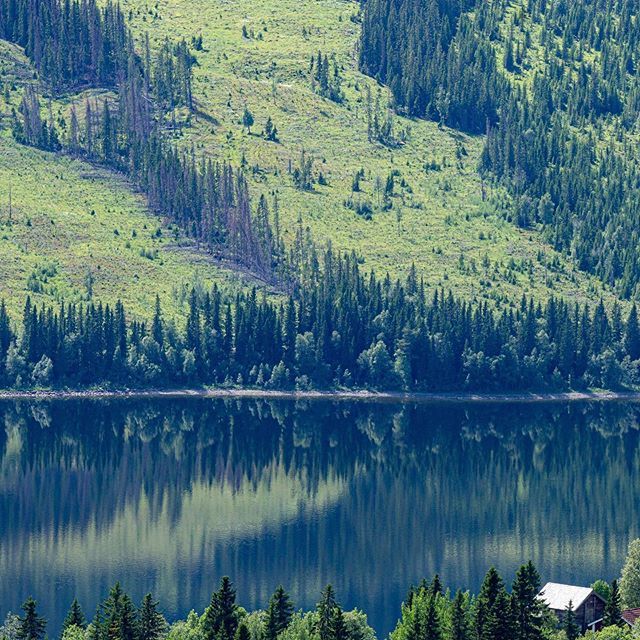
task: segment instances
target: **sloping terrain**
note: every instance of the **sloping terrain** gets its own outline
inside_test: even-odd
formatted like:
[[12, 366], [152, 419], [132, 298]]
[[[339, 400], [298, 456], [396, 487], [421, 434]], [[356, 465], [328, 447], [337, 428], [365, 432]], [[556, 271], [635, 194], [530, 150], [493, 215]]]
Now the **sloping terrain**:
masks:
[[[212, 2], [208, 0], [123, 0], [122, 6], [142, 48], [147, 33], [154, 52], [163, 40], [203, 38], [195, 71], [194, 94], [197, 110], [188, 123], [184, 112], [178, 112], [177, 143], [206, 156], [227, 159], [246, 168], [255, 204], [263, 193], [272, 207], [277, 197], [284, 238], [293, 243], [299, 219], [319, 244], [331, 239], [337, 249], [357, 252], [365, 268], [404, 276], [413, 262], [430, 287], [452, 288], [462, 295], [515, 303], [524, 294], [545, 298], [554, 293], [581, 301], [614, 298], [599, 281], [576, 270], [573, 264], [545, 244], [537, 230], [519, 230], [508, 220], [506, 191], [483, 185], [477, 171], [483, 140], [423, 121], [393, 116], [393, 141], [386, 145], [368, 138], [368, 111], [377, 110], [380, 120], [389, 118], [389, 92], [356, 70], [359, 3], [322, 0], [303, 5], [287, 0]], [[3, 43], [0, 55], [5, 97], [0, 102], [3, 129], [0, 138], [0, 273], [3, 295], [16, 313], [27, 293], [42, 300], [123, 300], [137, 315], [148, 316], [157, 289], [168, 315], [182, 315], [188, 287], [218, 283], [235, 288], [250, 281], [216, 265], [173, 228], [168, 228], [146, 210], [144, 201], [123, 178], [83, 162], [17, 145], [10, 134], [11, 110], [17, 108], [22, 85], [35, 77], [17, 48]], [[340, 104], [321, 96], [314, 86], [309, 61], [319, 52], [337, 61], [344, 99]], [[292, 178], [303, 151], [313, 162], [311, 190], [297, 189]], [[278, 129], [278, 142], [266, 140], [263, 131], [269, 116]], [[52, 106], [56, 114], [66, 115], [73, 96]], [[249, 133], [243, 123], [245, 107], [253, 114], [254, 123]], [[360, 169], [359, 191], [353, 189]]]
[[[200, 114], [182, 132], [184, 145], [195, 144], [198, 151], [247, 165], [254, 196], [277, 194], [285, 233], [292, 240], [299, 215], [319, 242], [330, 238], [339, 249], [355, 251], [364, 258], [365, 267], [398, 275], [406, 273], [413, 261], [430, 286], [452, 287], [464, 294], [516, 300], [524, 293], [544, 297], [552, 293], [593, 300], [604, 294], [599, 282], [575, 271], [573, 265], [549, 248], [535, 230], [520, 231], [505, 218], [506, 193], [483, 186], [477, 171], [483, 140], [425, 121], [394, 117], [395, 147], [367, 140], [367, 86], [374, 102], [379, 94], [381, 116], [387, 118], [388, 91], [356, 70], [359, 32], [359, 2], [324, 0], [301, 4], [290, 0], [270, 0], [221, 2], [169, 0], [123, 0], [123, 6], [141, 45], [147, 33], [154, 48], [166, 38], [188, 40], [201, 37], [203, 50], [196, 52], [194, 93]], [[339, 105], [314, 91], [310, 61], [320, 51], [338, 62], [345, 100]], [[329, 184], [315, 184], [311, 192], [296, 189], [289, 169], [298, 167], [302, 150], [313, 158], [316, 178], [321, 172]], [[384, 211], [382, 190], [390, 173], [397, 172], [391, 209]], [[373, 212], [369, 221], [344, 204], [350, 200], [371, 205]], [[262, 134], [269, 116], [278, 128], [279, 143], [267, 141]], [[249, 135], [242, 123], [245, 106], [256, 120]], [[364, 168], [359, 192], [353, 193], [354, 175]]]
[[0, 102], [3, 115], [0, 145], [0, 294], [17, 317], [27, 294], [36, 302], [82, 301], [97, 300], [113, 303], [120, 299], [140, 317], [147, 317], [152, 312], [156, 293], [160, 296], [163, 308], [169, 317], [182, 317], [191, 286], [209, 287], [217, 283], [230, 290], [247, 284], [243, 277], [212, 262], [210, 258], [182, 236], [175, 227], [169, 228], [149, 212], [143, 197], [133, 192], [128, 182], [116, 174], [61, 154], [52, 154], [18, 144], [13, 140], [10, 130], [10, 110], [17, 107], [20, 83], [33, 77], [27, 63], [15, 47], [0, 42], [4, 76], [16, 90], [10, 94], [11, 103]]

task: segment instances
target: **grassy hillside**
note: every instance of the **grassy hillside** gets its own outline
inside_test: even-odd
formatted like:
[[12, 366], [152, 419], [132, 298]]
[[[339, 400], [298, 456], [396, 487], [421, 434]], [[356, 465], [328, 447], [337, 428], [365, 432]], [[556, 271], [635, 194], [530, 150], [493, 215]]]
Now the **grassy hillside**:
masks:
[[[392, 149], [367, 139], [366, 85], [375, 97], [380, 90], [382, 105], [388, 104], [388, 92], [357, 71], [356, 56], [359, 32], [358, 2], [322, 0], [301, 4], [292, 0], [213, 2], [206, 0], [123, 0], [123, 5], [140, 40], [148, 33], [153, 47], [167, 37], [174, 39], [202, 36], [204, 50], [196, 53], [195, 94], [200, 113], [183, 132], [184, 143], [214, 156], [227, 158], [255, 169], [251, 186], [255, 194], [278, 194], [285, 231], [291, 239], [299, 214], [318, 240], [331, 239], [338, 248], [358, 251], [368, 267], [401, 275], [414, 262], [432, 286], [452, 286], [463, 294], [516, 299], [524, 293], [544, 297], [554, 292], [578, 298], [596, 298], [604, 294], [599, 282], [575, 271], [572, 265], [545, 245], [535, 231], [520, 231], [504, 218], [505, 192], [484, 189], [476, 170], [483, 139], [440, 129], [435, 123], [395, 117], [395, 134], [408, 133], [406, 142]], [[345, 102], [339, 105], [314, 93], [309, 69], [310, 57], [319, 51], [335, 56], [342, 69]], [[315, 173], [325, 175], [329, 185], [316, 185], [310, 194], [295, 188], [288, 168], [297, 166], [302, 149], [314, 158]], [[376, 177], [384, 183], [391, 171], [398, 171], [392, 209], [384, 212], [377, 205]], [[375, 210], [369, 221], [344, 205], [347, 199], [371, 203]], [[279, 130], [280, 143], [267, 142], [261, 134], [268, 116]], [[250, 136], [241, 124], [245, 105], [256, 119]], [[361, 167], [365, 172], [361, 193], [352, 194], [353, 177]]]
[[[3, 116], [0, 140], [0, 293], [16, 316], [28, 293], [34, 300], [47, 302], [99, 300], [113, 302], [120, 299], [140, 317], [148, 316], [154, 304], [156, 292], [160, 295], [165, 313], [170, 317], [182, 316], [191, 285], [210, 287], [215, 281], [231, 291], [248, 283], [244, 277], [214, 263], [173, 227], [168, 227], [148, 211], [143, 197], [135, 193], [127, 181], [115, 174], [81, 161], [17, 144], [10, 134], [8, 112], [17, 105], [21, 82], [32, 77], [27, 62], [15, 47], [1, 43], [0, 54], [5, 79], [10, 78], [15, 91], [10, 94], [10, 103], [1, 102]], [[55, 113], [65, 107], [57, 103], [53, 106]]]
[[[506, 219], [505, 192], [484, 188], [476, 171], [483, 140], [440, 128], [434, 123], [395, 117], [394, 130], [400, 144], [390, 147], [367, 140], [366, 86], [387, 111], [388, 92], [356, 70], [355, 56], [359, 32], [357, 2], [322, 0], [301, 4], [289, 0], [221, 1], [201, 0], [121, 0], [140, 43], [148, 32], [153, 49], [164, 39], [203, 37], [203, 50], [197, 53], [194, 89], [198, 112], [175, 140], [201, 153], [246, 165], [254, 195], [278, 196], [285, 238], [292, 241], [299, 216], [320, 244], [330, 239], [340, 250], [354, 250], [363, 257], [364, 267], [401, 276], [414, 262], [431, 287], [451, 287], [463, 295], [515, 301], [524, 293], [543, 298], [554, 293], [581, 300], [613, 299], [597, 280], [575, 270], [572, 264], [547, 246], [536, 231], [521, 231]], [[122, 298], [138, 315], [148, 315], [157, 288], [169, 316], [181, 316], [187, 289], [194, 283], [207, 286], [216, 281], [233, 288], [248, 282], [231, 271], [215, 265], [175, 230], [166, 227], [146, 210], [144, 201], [122, 178], [79, 161], [17, 145], [9, 134], [10, 110], [18, 105], [21, 85], [33, 79], [33, 72], [16, 48], [0, 43], [0, 72], [10, 100], [0, 99], [2, 130], [0, 134], [0, 295], [8, 299], [15, 314], [28, 294], [48, 301]], [[314, 93], [308, 61], [319, 49], [340, 63], [345, 102], [337, 104]], [[302, 149], [314, 159], [314, 175], [324, 175], [327, 185], [315, 184], [311, 192], [296, 190], [290, 172], [298, 164]], [[382, 211], [379, 187], [393, 171], [396, 177], [391, 209]], [[346, 200], [370, 204], [374, 210], [369, 220], [345, 206]], [[279, 130], [279, 143], [266, 141], [261, 132], [269, 116]], [[256, 118], [250, 135], [241, 124], [245, 105]], [[355, 173], [364, 170], [360, 193], [351, 192]], [[72, 97], [64, 103], [54, 103], [53, 110], [62, 114]], [[12, 222], [8, 221], [9, 191], [12, 203]]]

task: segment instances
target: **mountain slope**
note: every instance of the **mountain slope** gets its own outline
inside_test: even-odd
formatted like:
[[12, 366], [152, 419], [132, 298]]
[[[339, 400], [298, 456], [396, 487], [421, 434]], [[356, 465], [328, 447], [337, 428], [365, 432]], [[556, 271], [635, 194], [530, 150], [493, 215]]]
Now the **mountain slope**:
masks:
[[[483, 186], [477, 171], [484, 139], [479, 136], [468, 136], [426, 121], [394, 117], [396, 146], [370, 142], [367, 135], [367, 86], [371, 91], [373, 108], [379, 91], [382, 116], [387, 118], [388, 91], [357, 71], [357, 50], [360, 33], [359, 3], [328, 0], [302, 4], [288, 0], [271, 0], [223, 2], [165, 0], [151, 3], [143, 0], [124, 0], [123, 7], [141, 44], [148, 32], [153, 49], [167, 37], [189, 41], [202, 36], [203, 51], [196, 51], [194, 93], [200, 113], [182, 133], [184, 146], [195, 145], [197, 151], [239, 162], [244, 158], [249, 172], [256, 167], [250, 183], [254, 196], [278, 194], [285, 235], [293, 241], [298, 214], [318, 242], [331, 239], [337, 248], [355, 251], [364, 258], [365, 267], [398, 275], [408, 272], [413, 261], [430, 286], [452, 287], [466, 295], [516, 300], [524, 293], [544, 298], [553, 293], [579, 299], [595, 299], [604, 294], [599, 282], [576, 271], [570, 261], [549, 249], [536, 230], [519, 230], [506, 220], [508, 196], [502, 189]], [[345, 100], [338, 104], [314, 92], [309, 60], [319, 51], [338, 62]], [[316, 178], [321, 171], [329, 185], [315, 184], [312, 192], [296, 190], [288, 167], [297, 168], [302, 149], [313, 158]], [[378, 203], [384, 200], [376, 188], [376, 178], [384, 185], [391, 172], [397, 172], [392, 207], [386, 211]], [[366, 220], [344, 204], [348, 200], [373, 206], [372, 220]], [[280, 143], [268, 142], [261, 134], [269, 116], [278, 128]], [[250, 136], [241, 124], [246, 105], [256, 120]], [[360, 192], [352, 193], [354, 176], [362, 167], [365, 175]]]
[[[519, 230], [509, 222], [509, 197], [505, 189], [484, 185], [477, 171], [484, 139], [441, 128], [431, 122], [390, 116], [388, 91], [356, 70], [357, 47], [360, 31], [357, 3], [325, 0], [302, 6], [289, 0], [229, 3], [123, 0], [122, 6], [142, 49], [148, 32], [153, 53], [164, 40], [202, 38], [202, 50], [197, 50], [194, 89], [197, 112], [192, 118], [177, 110], [175, 143], [196, 153], [245, 165], [254, 202], [264, 193], [272, 207], [277, 196], [284, 238], [293, 245], [300, 219], [320, 245], [330, 239], [338, 249], [357, 252], [366, 269], [405, 275], [413, 262], [429, 287], [450, 287], [464, 295], [514, 303], [525, 293], [541, 299], [556, 293], [579, 301], [614, 298], [599, 281], [576, 270], [571, 261], [550, 249], [536, 229]], [[3, 49], [4, 79], [11, 89], [9, 104], [2, 104], [6, 130], [0, 142], [7, 151], [0, 181], [0, 203], [6, 210], [10, 185], [14, 209], [23, 212], [25, 225], [3, 233], [4, 254], [13, 258], [3, 262], [6, 295], [17, 309], [28, 291], [50, 299], [87, 297], [87, 280], [93, 280], [93, 296], [108, 300], [121, 296], [137, 314], [148, 315], [155, 287], [172, 312], [181, 313], [185, 290], [198, 272], [204, 284], [226, 280], [235, 286], [237, 277], [215, 267], [198, 251], [171, 248], [175, 229], [154, 237], [158, 224], [124, 180], [76, 161], [20, 147], [9, 136], [10, 110], [18, 105], [21, 86], [34, 74], [9, 63], [17, 55], [13, 47]], [[319, 50], [337, 62], [345, 100], [339, 104], [321, 96], [313, 84], [310, 60]], [[378, 103], [380, 120], [393, 120], [393, 132], [386, 144], [368, 138], [367, 110], [375, 110]], [[312, 190], [296, 189], [292, 174], [299, 165], [302, 151], [314, 158]], [[46, 235], [42, 221], [55, 216], [61, 243]], [[269, 116], [277, 127], [279, 142], [268, 141], [261, 133]], [[56, 112], [68, 120], [70, 102], [83, 97], [71, 96], [55, 104]], [[16, 169], [44, 189], [38, 201], [29, 182], [15, 180]], [[245, 106], [252, 112], [255, 123], [249, 135], [242, 123]], [[358, 192], [353, 190], [356, 174], [362, 169]], [[11, 74], [21, 75], [20, 83], [11, 79]], [[149, 260], [157, 248], [159, 258]]]

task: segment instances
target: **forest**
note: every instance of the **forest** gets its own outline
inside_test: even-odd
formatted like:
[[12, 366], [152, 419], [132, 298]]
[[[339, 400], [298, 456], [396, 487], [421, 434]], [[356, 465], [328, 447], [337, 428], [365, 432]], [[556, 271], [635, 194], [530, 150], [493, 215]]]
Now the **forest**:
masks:
[[618, 304], [609, 313], [602, 302], [593, 308], [551, 299], [545, 306], [523, 298], [518, 307], [497, 312], [487, 305], [473, 305], [443, 290], [429, 296], [414, 269], [404, 282], [362, 274], [354, 256], [318, 255], [310, 248], [308, 284], [294, 295], [273, 300], [254, 290], [231, 299], [216, 287], [209, 291], [191, 291], [185, 329], [165, 320], [158, 300], [150, 323], [128, 318], [125, 306], [61, 304], [59, 308], [36, 307], [27, 298], [21, 327], [13, 327], [4, 304], [0, 307], [0, 382], [5, 388], [81, 386], [146, 387], [202, 385], [249, 386], [274, 389], [366, 388], [410, 391], [475, 390], [561, 390], [575, 388], [619, 388], [636, 386], [640, 381], [640, 330], [637, 307], [633, 305], [625, 318]]
[[398, 109], [414, 117], [426, 117], [462, 131], [487, 134], [480, 169], [487, 178], [507, 187], [513, 200], [506, 215], [521, 228], [542, 227], [546, 238], [556, 249], [572, 257], [580, 268], [611, 284], [624, 299], [636, 296], [640, 269], [637, 251], [640, 208], [638, 198], [639, 171], [635, 150], [640, 99], [637, 50], [640, 33], [639, 3], [635, 0], [614, 0], [610, 2], [560, 2], [537, 0], [514, 4], [504, 0], [447, 2], [440, 0], [368, 0], [365, 5], [359, 64], [362, 70], [390, 86]]
[[[219, 589], [213, 592], [209, 604], [200, 617], [193, 609], [187, 619], [168, 624], [152, 594], [146, 594], [138, 607], [118, 582], [112, 587], [91, 621], [87, 620], [78, 600], [74, 599], [65, 618], [60, 636], [62, 640], [376, 640], [375, 632], [367, 623], [367, 615], [360, 610], [344, 611], [332, 586], [325, 586], [314, 611], [296, 611], [290, 596], [281, 585], [276, 589], [264, 610], [249, 612], [237, 603], [235, 587], [228, 576], [221, 578]], [[395, 640], [575, 640], [583, 635], [570, 602], [560, 621], [538, 596], [542, 586], [540, 575], [532, 562], [518, 568], [510, 590], [494, 567], [489, 569], [476, 596], [459, 589], [453, 593], [436, 574], [432, 579], [410, 587], [401, 608], [400, 617], [389, 638]], [[632, 640], [634, 633], [621, 618], [622, 607], [637, 604], [640, 598], [640, 584], [633, 574], [638, 568], [640, 547], [635, 542], [631, 545], [621, 582], [598, 580], [592, 587], [606, 601], [602, 631], [587, 633], [594, 640]], [[30, 596], [23, 604], [23, 615], [9, 614], [0, 630], [2, 640], [45, 640], [46, 621], [38, 612], [36, 603]]]
[[[286, 248], [281, 233], [277, 198], [262, 197], [252, 206], [244, 170], [179, 148], [167, 139], [180, 109], [191, 115], [196, 109], [192, 93], [193, 43], [167, 41], [153, 53], [148, 38], [138, 52], [120, 6], [112, 2], [0, 0], [0, 36], [23, 47], [39, 74], [41, 88], [51, 97], [96, 87], [110, 92], [70, 107], [68, 121], [48, 115], [35, 88], [27, 86], [12, 122], [14, 138], [25, 144], [81, 157], [127, 175], [146, 195], [153, 210], [176, 225], [215, 256], [231, 260], [274, 288], [276, 295], [192, 290], [185, 328], [164, 320], [159, 300], [150, 323], [130, 316], [123, 305], [61, 303], [58, 308], [38, 307], [27, 300], [21, 325], [12, 324], [4, 304], [0, 313], [0, 383], [5, 387], [251, 385], [275, 389], [367, 388], [412, 391], [473, 390], [561, 390], [583, 388], [631, 388], [640, 384], [640, 332], [635, 304], [624, 317], [620, 305], [580, 305], [553, 298], [544, 303], [523, 297], [519, 304], [500, 309], [482, 302], [469, 302], [444, 289], [428, 295], [424, 281], [413, 267], [406, 279], [396, 281], [360, 270], [359, 257], [319, 247], [299, 219], [294, 241]], [[502, 37], [495, 26], [506, 17], [507, 3], [463, 3], [372, 0], [365, 5], [360, 65], [391, 87], [400, 109], [472, 132], [488, 131], [482, 170], [509, 183], [522, 227], [541, 220], [558, 249], [571, 247], [582, 267], [621, 287], [621, 296], [631, 297], [637, 279], [635, 191], [626, 187], [638, 181], [625, 154], [607, 153], [594, 134], [605, 129], [602, 118], [619, 115], [620, 138], [634, 119], [635, 3], [631, 0], [576, 6], [566, 12], [538, 0], [514, 14], [502, 70], [493, 46]], [[513, 34], [527, 22], [544, 25], [539, 46], [545, 50], [544, 73], [534, 75], [530, 91], [509, 78], [526, 67], [527, 47]], [[310, 64], [318, 91], [340, 101], [338, 66], [319, 51]], [[294, 175], [303, 190], [310, 179], [304, 152]], [[577, 85], [569, 68], [587, 50], [598, 53], [576, 68]], [[253, 118], [246, 107], [242, 123], [250, 130]], [[629, 21], [615, 21], [616, 11]]]

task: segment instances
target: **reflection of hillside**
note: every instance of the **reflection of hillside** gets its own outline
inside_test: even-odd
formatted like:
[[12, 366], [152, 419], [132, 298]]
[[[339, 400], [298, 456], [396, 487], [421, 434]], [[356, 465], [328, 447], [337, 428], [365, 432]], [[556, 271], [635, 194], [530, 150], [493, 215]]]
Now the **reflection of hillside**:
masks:
[[408, 583], [439, 570], [451, 584], [476, 587], [488, 565], [495, 564], [506, 573], [531, 556], [547, 579], [586, 581], [615, 575], [631, 536], [640, 534], [636, 514], [640, 509], [640, 450], [638, 446], [638, 406], [620, 404], [544, 405], [407, 405], [319, 402], [300, 404], [284, 402], [164, 401], [19, 403], [0, 405], [6, 427], [0, 431], [0, 513], [9, 517], [0, 519], [0, 574], [8, 576], [12, 591], [0, 594], [0, 614], [33, 589], [50, 606], [61, 599], [61, 612], [76, 593], [89, 609], [112, 581], [120, 577], [137, 596], [153, 588], [172, 614], [204, 605], [217, 578], [226, 571], [236, 579], [242, 601], [249, 606], [263, 606], [276, 583], [285, 582], [301, 605], [312, 606], [323, 583], [334, 581], [345, 605], [365, 607], [378, 629], [386, 629], [394, 619]]

